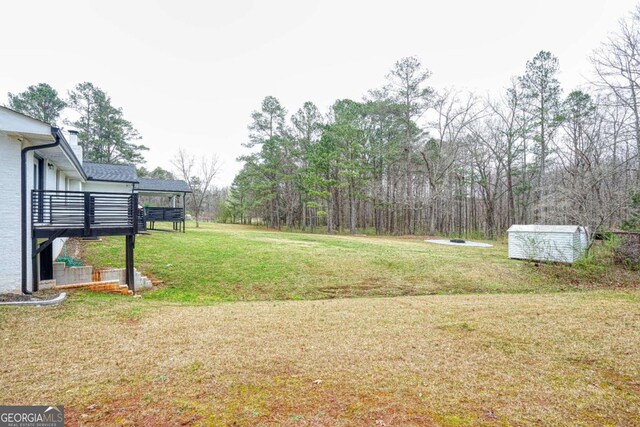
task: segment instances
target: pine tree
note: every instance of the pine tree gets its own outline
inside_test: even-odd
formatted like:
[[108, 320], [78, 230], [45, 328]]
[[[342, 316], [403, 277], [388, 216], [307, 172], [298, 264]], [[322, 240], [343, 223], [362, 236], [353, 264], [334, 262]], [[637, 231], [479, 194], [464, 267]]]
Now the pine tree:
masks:
[[8, 93], [9, 103], [9, 107], [17, 111], [52, 125], [56, 125], [62, 110], [66, 107], [66, 103], [59, 97], [57, 91], [49, 85], [45, 83], [38, 83], [40, 84], [29, 86], [25, 91], [18, 94]]

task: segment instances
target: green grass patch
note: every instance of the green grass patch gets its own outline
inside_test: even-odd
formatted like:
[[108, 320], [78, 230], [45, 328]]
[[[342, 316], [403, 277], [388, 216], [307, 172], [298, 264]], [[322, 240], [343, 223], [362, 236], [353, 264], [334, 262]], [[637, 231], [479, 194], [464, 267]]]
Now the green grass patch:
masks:
[[[138, 269], [163, 283], [154, 290], [145, 294], [145, 298], [168, 301], [199, 304], [225, 301], [321, 299], [346, 297], [476, 293], [531, 293], [608, 287], [623, 288], [633, 287], [634, 279], [622, 270], [590, 260], [577, 266], [535, 264], [508, 259], [506, 242], [497, 241], [492, 248], [457, 247], [428, 244], [421, 238], [403, 238], [364, 236], [353, 237], [270, 231], [252, 226], [201, 224], [200, 228], [188, 227], [187, 233], [153, 232], [136, 238], [136, 265]], [[124, 267], [124, 238], [111, 236], [103, 241], [84, 244], [84, 263], [96, 267]]]

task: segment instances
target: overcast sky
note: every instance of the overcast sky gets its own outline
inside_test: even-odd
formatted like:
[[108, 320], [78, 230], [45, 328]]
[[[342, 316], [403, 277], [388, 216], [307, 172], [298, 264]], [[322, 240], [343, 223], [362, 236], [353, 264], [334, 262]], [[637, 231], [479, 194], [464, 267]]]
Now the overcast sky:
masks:
[[511, 76], [522, 74], [527, 61], [542, 49], [550, 51], [560, 59], [560, 80], [567, 91], [585, 82], [592, 72], [587, 57], [617, 26], [617, 21], [634, 8], [636, 0], [528, 1], [359, 1], [173, 1], [23, 1], [3, 2], [0, 8], [0, 103], [6, 103], [6, 92], [16, 93], [35, 83], [47, 82], [65, 96], [76, 83], [89, 80], [107, 92], [143, 136], [142, 143], [149, 147], [146, 166], [171, 168], [169, 161], [179, 146], [199, 155], [217, 154], [224, 164], [216, 185], [229, 185], [241, 165], [234, 160], [247, 151], [241, 144], [246, 141], [250, 114], [266, 95], [275, 95], [292, 114], [308, 99], [314, 102], [324, 111], [339, 98], [360, 99], [367, 90], [381, 86], [388, 71], [397, 59], [415, 54], [433, 73], [430, 84], [437, 89], [453, 86], [483, 94], [508, 86]]

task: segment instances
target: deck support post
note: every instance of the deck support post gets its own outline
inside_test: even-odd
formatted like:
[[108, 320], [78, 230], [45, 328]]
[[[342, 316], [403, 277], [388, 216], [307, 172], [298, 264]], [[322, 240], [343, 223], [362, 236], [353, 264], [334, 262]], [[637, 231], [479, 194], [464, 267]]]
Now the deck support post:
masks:
[[129, 289], [130, 290], [135, 292], [135, 283], [134, 260], [135, 235], [127, 235], [126, 238], [126, 283]]
[[37, 238], [32, 238], [32, 242], [31, 246], [32, 254], [31, 264], [32, 270], [32, 287], [31, 291], [34, 292], [38, 291], [39, 288], [38, 283], [38, 274], [37, 251]]

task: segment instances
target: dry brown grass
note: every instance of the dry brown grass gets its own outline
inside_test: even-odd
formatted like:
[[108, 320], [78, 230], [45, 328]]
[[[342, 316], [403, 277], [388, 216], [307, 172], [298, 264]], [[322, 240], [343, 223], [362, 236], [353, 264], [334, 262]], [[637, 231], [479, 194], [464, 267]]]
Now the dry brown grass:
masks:
[[113, 305], [113, 300], [75, 299], [58, 308], [0, 309], [0, 404], [63, 403], [70, 424], [127, 425], [365, 425], [369, 426], [414, 425], [466, 426], [471, 425], [640, 425], [640, 292], [599, 292], [540, 295], [439, 296], [309, 301], [236, 303], [202, 307], [170, 305], [131, 299]]

